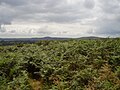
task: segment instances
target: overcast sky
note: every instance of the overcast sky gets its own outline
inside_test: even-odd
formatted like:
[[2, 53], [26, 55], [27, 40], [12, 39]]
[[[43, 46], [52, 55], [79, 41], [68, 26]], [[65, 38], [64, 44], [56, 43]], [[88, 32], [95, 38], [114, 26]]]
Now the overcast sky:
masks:
[[43, 37], [47, 36], [56, 37], [77, 37], [92, 36], [119, 37], [120, 35], [120, 0], [0, 0], [0, 38], [3, 37]]

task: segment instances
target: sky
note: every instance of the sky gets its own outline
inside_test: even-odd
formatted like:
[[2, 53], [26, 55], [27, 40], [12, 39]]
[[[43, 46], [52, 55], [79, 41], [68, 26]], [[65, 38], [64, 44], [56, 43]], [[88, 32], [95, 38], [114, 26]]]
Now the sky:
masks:
[[90, 36], [109, 37], [120, 37], [120, 0], [0, 0], [0, 38], [12, 38], [39, 37], [44, 37], [48, 36], [53, 37], [71, 37], [73, 38]]

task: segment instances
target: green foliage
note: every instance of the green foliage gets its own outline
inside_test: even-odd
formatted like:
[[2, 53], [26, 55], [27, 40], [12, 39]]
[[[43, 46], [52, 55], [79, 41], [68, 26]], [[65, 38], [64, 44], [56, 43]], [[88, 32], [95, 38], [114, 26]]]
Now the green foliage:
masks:
[[[87, 40], [63, 40], [59, 41], [55, 40], [40, 41], [34, 44], [23, 44], [11, 46], [5, 47], [7, 46], [0, 46], [0, 90], [36, 90], [33, 88], [38, 87], [42, 88], [42, 90], [119, 90], [120, 88], [120, 39], [118, 38], [116, 39], [109, 39]], [[32, 84], [36, 82], [36, 86]], [[37, 85], [38, 83], [41, 85]]]

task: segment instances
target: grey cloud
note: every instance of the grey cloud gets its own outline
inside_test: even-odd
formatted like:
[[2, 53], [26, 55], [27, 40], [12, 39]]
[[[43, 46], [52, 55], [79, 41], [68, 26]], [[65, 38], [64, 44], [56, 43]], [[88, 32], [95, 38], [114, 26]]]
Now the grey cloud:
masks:
[[5, 33], [6, 31], [6, 29], [0, 25], [0, 31], [1, 33]]
[[120, 13], [120, 0], [100, 0], [99, 3], [100, 1], [100, 6], [101, 8], [105, 13], [114, 14]]
[[37, 34], [44, 35], [51, 35], [53, 33], [49, 31], [44, 31], [46, 30], [42, 31], [38, 31]]
[[2, 3], [8, 4], [14, 6], [22, 5], [26, 3], [26, 0], [0, 0], [0, 4], [4, 4]]
[[98, 14], [95, 15], [98, 15], [96, 20], [93, 24], [94, 28], [95, 26], [96, 28], [94, 33], [99, 35], [112, 36], [120, 36], [120, 0], [99, 0], [98, 3], [99, 1], [99, 5], [98, 5], [100, 10], [99, 10]]
[[14, 8], [6, 4], [2, 4], [1, 6], [0, 4], [0, 13], [1, 11], [0, 16], [0, 22], [6, 23], [10, 24], [9, 23], [13, 18], [16, 18], [14, 17], [19, 14], [17, 13], [18, 11]]
[[[0, 15], [2, 18], [0, 21], [0, 22], [4, 23], [9, 22], [7, 23], [13, 22], [18, 20], [19, 21], [26, 21], [33, 22], [31, 21], [41, 22], [43, 21], [48, 22], [52, 22], [61, 23], [68, 22], [68, 23], [70, 22], [79, 21], [79, 19], [84, 19], [82, 18], [83, 16], [87, 18], [89, 17], [87, 12], [83, 6], [82, 4], [85, 2], [83, 2], [80, 0], [78, 1], [81, 1], [81, 2], [77, 3], [77, 5], [75, 4], [69, 4], [67, 0], [33, 0], [35, 1], [31, 0], [27, 1], [27, 3], [26, 4], [25, 0], [16, 0], [18, 1], [12, 0], [2, 0], [1, 3], [3, 2], [7, 4], [2, 4], [1, 6], [3, 9], [0, 11], [6, 14], [2, 15], [4, 14], [0, 14]], [[7, 9], [5, 10], [4, 10], [4, 6]], [[91, 7], [92, 4], [88, 5]], [[8, 12], [8, 13], [6, 12], [7, 10]], [[19, 5], [16, 4], [18, 3]], [[9, 6], [10, 5], [12, 6]]]
[[[116, 36], [116, 35], [119, 35], [120, 36], [120, 23], [119, 23], [120, 21], [119, 20], [116, 20], [118, 17], [116, 18], [116, 17], [112, 16], [111, 17], [109, 16], [109, 18], [107, 17], [107, 14], [105, 18], [105, 15], [97, 21], [95, 26], [97, 26], [97, 29], [96, 32], [97, 34], [105, 34], [109, 36], [111, 36], [111, 35], [113, 36], [113, 35]], [[102, 19], [100, 20], [100, 19]], [[120, 17], [119, 17], [120, 18]]]
[[[120, 0], [0, 0], [0, 32], [5, 32], [5, 30], [1, 28], [1, 25], [4, 24], [10, 24], [14, 22], [19, 22], [17, 23], [24, 22], [31, 23], [29, 22], [36, 23], [43, 23], [41, 22], [48, 23], [58, 23], [62, 24], [67, 23], [79, 23], [79, 24], [84, 26], [85, 25], [88, 25], [96, 28], [95, 31], [96, 34], [107, 34], [109, 35], [116, 34], [120, 35], [120, 23]], [[37, 33], [46, 35], [51, 34], [51, 31], [50, 31], [45, 28], [41, 28]], [[92, 20], [92, 18], [97, 18], [96, 20]], [[93, 33], [93, 31], [88, 31], [89, 33]], [[88, 20], [91, 19], [89, 24], [87, 21], [90, 21]], [[11, 33], [15, 33], [13, 30]], [[84, 25], [82, 24], [83, 21], [84, 23]], [[97, 1], [97, 5], [96, 3]]]
[[12, 30], [8, 32], [12, 33], [16, 33], [16, 31], [14, 30]]
[[77, 17], [77, 15], [63, 14], [64, 15], [56, 14], [58, 15], [54, 14], [56, 15], [52, 14], [54, 15], [45, 16], [46, 20], [49, 22], [53, 22], [66, 23], [72, 23], [79, 19], [80, 19], [79, 14]]
[[95, 1], [93, 0], [85, 0], [84, 3], [85, 7], [89, 9], [90, 9], [94, 8], [95, 4]]
[[48, 30], [49, 27], [48, 26], [44, 26], [44, 27], [38, 29], [37, 34], [42, 35], [50, 35], [54, 32]]

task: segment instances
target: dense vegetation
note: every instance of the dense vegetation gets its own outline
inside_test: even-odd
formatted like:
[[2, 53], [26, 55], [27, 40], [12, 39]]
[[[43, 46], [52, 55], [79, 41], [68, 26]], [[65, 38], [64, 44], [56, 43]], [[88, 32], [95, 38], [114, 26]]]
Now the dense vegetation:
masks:
[[87, 40], [65, 40], [59, 41], [55, 40], [47, 41], [40, 41], [34, 44], [25, 44], [10, 46], [0, 46], [0, 90], [120, 90], [120, 38], [115, 38], [117, 39], [109, 39]]

